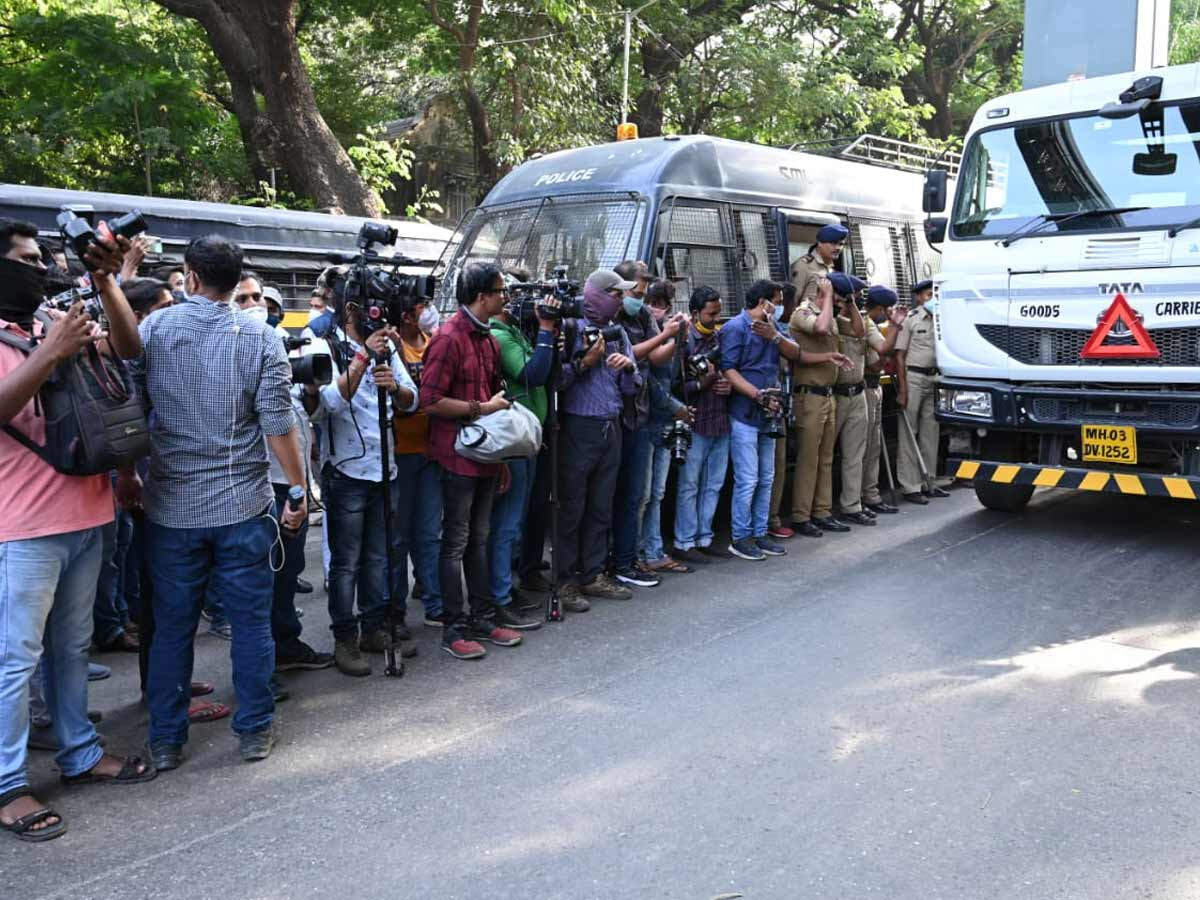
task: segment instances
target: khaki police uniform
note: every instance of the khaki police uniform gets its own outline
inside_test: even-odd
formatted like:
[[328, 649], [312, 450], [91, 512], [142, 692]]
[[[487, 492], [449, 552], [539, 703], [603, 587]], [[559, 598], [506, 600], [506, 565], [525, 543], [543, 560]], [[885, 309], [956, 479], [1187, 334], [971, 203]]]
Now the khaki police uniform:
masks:
[[849, 370], [838, 369], [834, 388], [836, 400], [835, 421], [836, 442], [841, 454], [841, 486], [839, 502], [840, 510], [846, 514], [861, 512], [865, 459], [869, 436], [870, 420], [864, 375], [868, 353], [875, 352], [876, 358], [886, 342], [875, 323], [866, 316], [862, 316], [866, 334], [861, 338], [854, 336], [850, 318], [838, 316], [839, 350], [850, 359], [852, 366]]
[[864, 393], [867, 409], [867, 442], [864, 454], [861, 499], [863, 505], [876, 505], [884, 502], [879, 490], [879, 478], [881, 458], [881, 414], [883, 398], [880, 383], [882, 364], [882, 358], [874, 347], [868, 346], [864, 374]]
[[[795, 522], [802, 523], [814, 518], [828, 518], [832, 511], [832, 463], [834, 454], [836, 414], [833, 387], [837, 380], [837, 366], [831, 362], [811, 365], [796, 363], [794, 395], [797, 424], [797, 450], [792, 499], [792, 517]], [[800, 302], [789, 323], [790, 334], [804, 352], [826, 353], [837, 351], [838, 339], [836, 323], [829, 335], [815, 334], [815, 326], [820, 310], [815, 301], [806, 299]]]
[[791, 272], [791, 280], [797, 291], [797, 302], [808, 301], [815, 304], [818, 291], [820, 280], [829, 275], [833, 268], [826, 264], [814, 250], [802, 257], [793, 264]]
[[895, 350], [906, 352], [907, 402], [904, 413], [917, 440], [918, 447], [914, 447], [905, 429], [901, 428], [898, 456], [898, 478], [903, 494], [920, 493], [924, 487], [916, 454], [918, 448], [927, 470], [931, 476], [935, 473], [940, 432], [935, 416], [937, 374], [934, 335], [934, 315], [922, 306], [911, 310], [897, 339]]

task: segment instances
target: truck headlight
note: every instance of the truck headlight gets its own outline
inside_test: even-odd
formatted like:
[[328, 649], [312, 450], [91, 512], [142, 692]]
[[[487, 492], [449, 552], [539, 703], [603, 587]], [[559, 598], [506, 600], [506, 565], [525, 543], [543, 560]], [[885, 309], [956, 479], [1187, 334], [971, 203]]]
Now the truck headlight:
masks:
[[940, 389], [938, 393], [938, 407], [942, 412], [988, 419], [992, 419], [992, 398], [990, 392], [982, 391]]

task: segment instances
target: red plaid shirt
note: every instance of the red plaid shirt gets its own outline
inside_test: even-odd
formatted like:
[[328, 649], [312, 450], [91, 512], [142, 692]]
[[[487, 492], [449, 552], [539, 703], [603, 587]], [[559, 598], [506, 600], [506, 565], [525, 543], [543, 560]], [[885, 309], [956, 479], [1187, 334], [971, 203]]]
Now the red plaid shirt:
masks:
[[[449, 321], [442, 325], [428, 345], [421, 375], [420, 408], [425, 409], [446, 398], [464, 401], [486, 402], [502, 388], [498, 345], [489, 332], [480, 330], [465, 310], [460, 309]], [[499, 466], [478, 463], [460, 456], [455, 452], [454, 445], [460, 421], [430, 415], [428, 455], [449, 471], [466, 476], [487, 477], [499, 474]]]

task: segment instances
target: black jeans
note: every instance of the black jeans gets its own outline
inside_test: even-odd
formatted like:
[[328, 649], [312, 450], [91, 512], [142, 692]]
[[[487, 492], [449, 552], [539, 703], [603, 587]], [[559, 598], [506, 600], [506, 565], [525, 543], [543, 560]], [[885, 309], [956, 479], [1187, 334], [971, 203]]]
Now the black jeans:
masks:
[[[295, 650], [302, 632], [302, 626], [295, 608], [296, 581], [306, 565], [304, 552], [308, 528], [307, 518], [293, 538], [280, 528], [283, 551], [282, 567], [274, 575], [271, 617], [271, 630], [277, 649]], [[281, 520], [288, 497], [289, 486], [273, 484], [275, 496], [275, 512], [277, 520]], [[279, 559], [273, 558], [272, 562], [278, 565]]]
[[[543, 446], [536, 460], [536, 470], [528, 503], [518, 571], [522, 577], [538, 573], [544, 559], [546, 534], [549, 522], [549, 504], [552, 472], [548, 440], [555, 439], [553, 435], [548, 435], [547, 444]], [[548, 420], [544, 429], [551, 429], [551, 425]]]
[[556, 549], [557, 574], [560, 582], [578, 573], [582, 584], [602, 572], [607, 558], [615, 492], [621, 456], [622, 430], [617, 421], [563, 414], [559, 460], [559, 545]]
[[[331, 626], [335, 640], [358, 640], [360, 629], [364, 634], [384, 628], [387, 613], [389, 585], [386, 578], [387, 550], [384, 531], [383, 483], [355, 479], [340, 474], [327, 464], [322, 478], [322, 499], [325, 505], [331, 554], [328, 597]], [[398, 484], [391, 486], [394, 504]], [[354, 612], [356, 599], [359, 613], [357, 620]]]
[[[442, 470], [443, 519], [439, 569], [443, 599], [443, 613], [446, 617], [443, 641], [448, 643], [461, 638], [468, 622], [494, 618], [495, 610], [490, 586], [487, 549], [496, 478], [464, 476]], [[465, 573], [471, 615], [465, 614], [462, 585]]]

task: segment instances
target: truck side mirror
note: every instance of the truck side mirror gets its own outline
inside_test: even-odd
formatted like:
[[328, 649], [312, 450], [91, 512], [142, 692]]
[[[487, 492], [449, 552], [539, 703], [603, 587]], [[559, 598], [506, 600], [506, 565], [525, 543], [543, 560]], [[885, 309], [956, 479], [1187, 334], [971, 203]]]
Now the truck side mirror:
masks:
[[947, 204], [947, 188], [948, 172], [942, 168], [926, 171], [923, 195], [923, 211], [927, 213], [935, 213], [945, 211]]
[[924, 230], [926, 239], [930, 245], [936, 245], [944, 242], [947, 230], [948, 220], [946, 217], [932, 217], [926, 219], [924, 223]]

